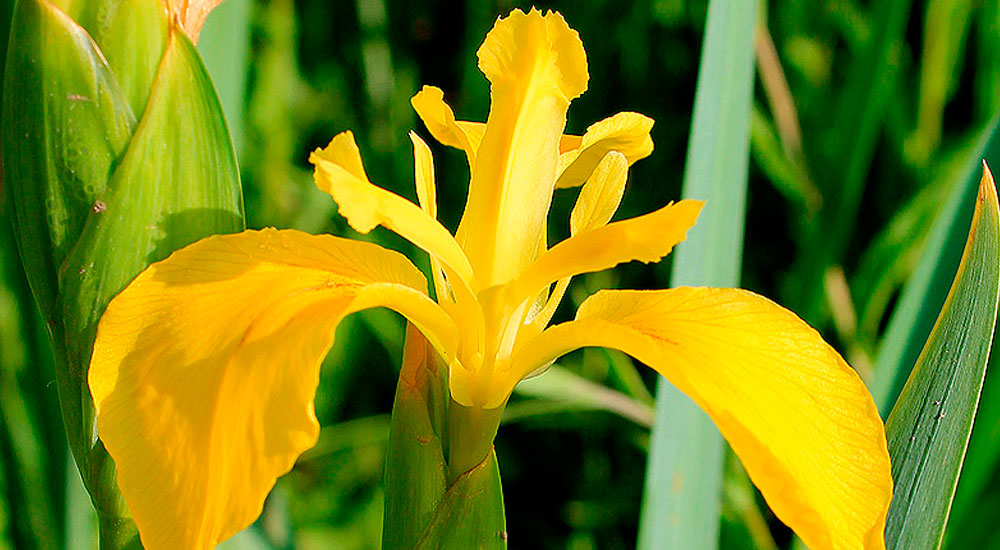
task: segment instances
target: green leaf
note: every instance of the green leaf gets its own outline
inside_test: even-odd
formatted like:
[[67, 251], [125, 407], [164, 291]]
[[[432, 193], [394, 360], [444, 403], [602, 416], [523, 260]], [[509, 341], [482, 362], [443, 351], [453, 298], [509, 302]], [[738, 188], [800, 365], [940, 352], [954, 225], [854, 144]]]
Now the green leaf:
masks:
[[384, 550], [408, 550], [414, 548], [430, 521], [447, 488], [443, 432], [446, 420], [443, 404], [447, 402], [448, 388], [445, 374], [438, 364], [435, 352], [417, 330], [408, 324], [402, 368], [394, 400], [385, 469], [386, 492], [382, 542]]
[[876, 355], [872, 393], [883, 416], [888, 415], [926, 342], [936, 318], [943, 305], [961, 257], [967, 234], [964, 229], [971, 218], [977, 194], [981, 158], [992, 159], [1000, 150], [1000, 117], [995, 117], [982, 134], [970, 154], [965, 167], [959, 174], [957, 184], [947, 184], [952, 190], [937, 214], [919, 261], [905, 286], [890, 320]]
[[[707, 206], [685, 242], [678, 246], [673, 262], [672, 285], [738, 286], [741, 267], [751, 110], [753, 89], [753, 42], [757, 13], [756, 2], [710, 1], [688, 153], [685, 166], [683, 197], [708, 200]], [[725, 443], [707, 415], [664, 379], [658, 381], [655, 424], [652, 432], [640, 521], [639, 548], [645, 550], [664, 548], [709, 549], [718, 546], [719, 523]]]
[[936, 548], [940, 546], [976, 412], [995, 326], [1000, 285], [1000, 212], [993, 178], [984, 165], [984, 174], [978, 191], [976, 208], [963, 256], [953, 284], [933, 330], [887, 422], [886, 428], [895, 488], [886, 528], [887, 549]]
[[202, 56], [218, 92], [228, 125], [237, 151], [241, 151], [243, 140], [243, 121], [250, 41], [250, 18], [253, 2], [249, 0], [226, 0], [210, 14], [199, 36], [198, 49]]
[[614, 413], [647, 427], [653, 425], [654, 411], [650, 405], [590, 380], [558, 365], [553, 365], [543, 375], [522, 381], [515, 389], [517, 394], [536, 398], [530, 401], [508, 405], [504, 413], [504, 423], [529, 415], [523, 406], [527, 406], [549, 413], [553, 407], [537, 407], [541, 403], [559, 406], [559, 410], [581, 411], [586, 410], [602, 410]]
[[796, 265], [787, 281], [794, 310], [808, 322], [815, 324], [820, 317], [824, 294], [823, 278], [830, 266], [840, 264], [853, 236], [867, 178], [888, 106], [893, 99], [902, 64], [900, 60], [905, 47], [905, 33], [912, 0], [882, 0], [872, 3], [871, 27], [878, 30], [870, 33], [854, 58], [845, 78], [846, 83], [829, 118], [834, 122], [830, 139], [819, 145], [826, 154], [819, 169], [814, 170], [823, 200], [821, 212], [803, 234]]

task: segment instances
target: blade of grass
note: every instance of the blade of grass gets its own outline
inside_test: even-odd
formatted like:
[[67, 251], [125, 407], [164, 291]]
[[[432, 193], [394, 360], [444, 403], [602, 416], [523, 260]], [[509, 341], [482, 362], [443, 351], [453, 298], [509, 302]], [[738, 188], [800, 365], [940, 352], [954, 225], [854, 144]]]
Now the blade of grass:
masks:
[[[652, 407], [615, 390], [589, 380], [561, 366], [553, 365], [545, 374], [522, 382], [514, 389], [518, 394], [561, 404], [567, 408], [560, 410], [603, 410], [618, 414], [648, 428], [653, 424], [654, 411]], [[505, 411], [504, 421], [508, 422], [523, 416], [523, 408], [520, 413], [516, 407], [513, 413], [509, 409]]]
[[886, 424], [895, 488], [886, 528], [886, 548], [938, 548], [941, 543], [972, 428], [986, 369], [1000, 296], [1000, 209], [992, 176], [985, 165], [968, 240], [953, 284], [932, 332]]
[[973, 4], [964, 1], [948, 0], [930, 0], [927, 4], [924, 21], [924, 39], [921, 59], [917, 122], [912, 134], [906, 138], [904, 150], [907, 157], [918, 166], [924, 166], [940, 144], [945, 106], [959, 84], [959, 73], [963, 62], [966, 38], [970, 26]]
[[[708, 203], [697, 225], [675, 252], [671, 281], [673, 285], [693, 284], [736, 287], [740, 278], [749, 142], [749, 125], [753, 91], [754, 31], [757, 14], [756, 2], [729, 3], [713, 0], [709, 5], [690, 139], [686, 161], [683, 194], [685, 198], [707, 199]], [[658, 383], [656, 417], [652, 433], [640, 521], [639, 548], [645, 550], [661, 548], [710, 549], [718, 546], [724, 451], [723, 438], [702, 410], [662, 378]]]

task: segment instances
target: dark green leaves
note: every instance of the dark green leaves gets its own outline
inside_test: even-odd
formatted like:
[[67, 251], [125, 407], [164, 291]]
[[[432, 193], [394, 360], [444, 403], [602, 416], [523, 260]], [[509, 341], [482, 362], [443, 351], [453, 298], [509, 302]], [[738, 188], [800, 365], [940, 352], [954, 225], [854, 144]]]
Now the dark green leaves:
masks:
[[984, 168], [976, 209], [962, 261], [947, 299], [935, 326], [887, 422], [887, 434], [896, 488], [886, 527], [886, 541], [888, 549], [935, 548], [940, 546], [973, 423], [983, 381], [995, 324], [1000, 283], [1000, 216], [992, 175]]

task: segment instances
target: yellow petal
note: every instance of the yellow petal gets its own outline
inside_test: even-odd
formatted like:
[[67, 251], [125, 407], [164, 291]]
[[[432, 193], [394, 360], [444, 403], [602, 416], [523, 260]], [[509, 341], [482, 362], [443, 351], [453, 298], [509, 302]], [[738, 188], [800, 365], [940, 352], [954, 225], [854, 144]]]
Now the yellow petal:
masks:
[[[436, 140], [445, 145], [463, 150], [467, 154], [470, 170], [475, 164], [476, 152], [482, 137], [483, 129], [474, 128], [485, 125], [475, 123], [457, 122], [452, 110], [444, 100], [443, 90], [433, 86], [424, 86], [418, 93], [411, 98], [411, 105]], [[472, 132], [474, 141], [469, 137]]]
[[666, 206], [652, 213], [626, 220], [616, 222], [572, 236], [546, 251], [514, 281], [510, 283], [506, 291], [506, 301], [512, 307], [533, 296], [553, 282], [565, 277], [612, 268], [618, 264], [636, 260], [648, 263], [658, 261], [668, 254], [676, 244], [685, 239], [688, 230], [693, 226], [704, 202], [692, 200], [685, 200]]
[[[459, 275], [432, 256], [431, 265], [438, 302], [463, 329], [459, 352], [459, 356], [477, 362], [469, 357], [482, 351], [478, 349], [484, 327], [484, 320], [481, 308], [467, 285], [461, 284]], [[418, 198], [421, 207], [430, 217], [436, 217], [436, 197], [433, 161], [431, 151], [423, 140], [413, 132], [409, 134], [414, 146], [415, 164], [415, 180]], [[453, 286], [450, 281], [460, 281]]]
[[738, 289], [681, 288], [659, 291], [603, 291], [583, 302], [575, 321], [551, 327], [515, 354], [515, 370], [524, 374], [571, 350], [591, 345], [623, 350], [655, 369], [696, 402], [712, 417], [778, 518], [791, 527], [812, 550], [884, 550], [883, 530], [892, 490], [889, 459], [883, 426], [870, 394], [856, 373], [815, 331], [789, 311], [758, 295]]
[[[444, 145], [460, 149], [466, 153], [471, 170], [475, 164], [475, 157], [483, 138], [486, 128], [486, 123], [456, 120], [452, 109], [444, 100], [444, 92], [435, 86], [425, 86], [411, 100], [411, 105], [436, 140]], [[582, 136], [572, 135], [563, 135], [560, 141], [559, 152], [562, 153], [579, 149], [582, 142]]]
[[[570, 234], [574, 235], [606, 225], [614, 215], [623, 197], [627, 178], [628, 162], [625, 156], [613, 150], [605, 156], [581, 190], [570, 216]], [[529, 318], [530, 328], [523, 331], [525, 337], [532, 337], [547, 326], [558, 307], [570, 283], [571, 275], [559, 279], [540, 310]]]
[[364, 171], [359, 152], [352, 133], [348, 131], [337, 135], [325, 149], [314, 151], [309, 158], [315, 167], [314, 179], [318, 187], [331, 195], [338, 205], [339, 211], [358, 232], [367, 233], [377, 226], [382, 225], [399, 234], [453, 269], [466, 282], [472, 286], [474, 279], [471, 266], [460, 246], [447, 229], [415, 204], [370, 182]]
[[430, 217], [436, 219], [436, 188], [434, 174], [433, 156], [428, 146], [416, 133], [411, 131], [409, 135], [414, 148], [415, 170], [415, 182], [419, 205]]
[[253, 522], [276, 478], [289, 470], [300, 453], [315, 443], [319, 428], [312, 406], [321, 362], [330, 347], [337, 324], [345, 315], [363, 308], [387, 306], [401, 312], [418, 326], [445, 356], [454, 356], [455, 324], [423, 293], [423, 275], [403, 256], [373, 244], [291, 231], [266, 230], [204, 239], [151, 266], [112, 301], [100, 323], [88, 379], [98, 412], [98, 433], [117, 465], [119, 484], [147, 550], [208, 549]]
[[469, 198], [459, 231], [459, 237], [483, 287], [509, 281], [534, 259], [541, 230], [550, 205], [561, 138], [569, 102], [585, 90], [588, 78], [585, 53], [577, 33], [570, 29], [559, 14], [550, 12], [544, 16], [536, 9], [526, 14], [515, 9], [507, 18], [499, 19], [478, 51], [479, 66], [491, 83], [491, 109], [470, 184]]
[[624, 155], [615, 151], [610, 151], [596, 167], [581, 190], [571, 214], [570, 221], [571, 235], [591, 230], [606, 225], [614, 215], [623, 197], [628, 173], [628, 160]]
[[559, 156], [557, 188], [564, 188], [577, 186], [585, 182], [606, 154], [611, 151], [616, 151], [627, 157], [629, 166], [636, 161], [649, 156], [653, 150], [653, 143], [650, 134], [654, 121], [650, 118], [638, 113], [630, 112], [623, 112], [591, 125], [587, 130], [577, 148], [565, 152]]

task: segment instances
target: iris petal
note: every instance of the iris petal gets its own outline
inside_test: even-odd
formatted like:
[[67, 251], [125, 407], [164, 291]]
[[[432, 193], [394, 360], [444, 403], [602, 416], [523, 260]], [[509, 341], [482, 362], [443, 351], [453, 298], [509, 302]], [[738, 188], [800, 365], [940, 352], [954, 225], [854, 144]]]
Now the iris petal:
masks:
[[684, 200], [667, 206], [649, 214], [613, 223], [571, 236], [545, 252], [516, 279], [507, 286], [506, 297], [512, 307], [535, 294], [550, 284], [563, 278], [589, 272], [601, 271], [629, 261], [655, 262], [668, 255], [674, 246], [686, 238], [687, 231], [693, 226], [704, 202], [692, 200]]
[[679, 288], [659, 291], [603, 291], [583, 302], [576, 320], [549, 328], [514, 355], [514, 373], [523, 375], [569, 351], [589, 345], [623, 350], [655, 369], [696, 402], [711, 416], [778, 517], [786, 523], [814, 550], [884, 549], [883, 530], [892, 490], [889, 461], [883, 425], [871, 397], [861, 379], [819, 335], [793, 313], [751, 292], [735, 289]]
[[627, 180], [629, 163], [627, 157], [620, 153], [613, 151], [605, 155], [599, 164], [592, 170], [587, 182], [582, 188], [571, 213], [570, 222], [571, 235], [602, 227], [610, 221], [622, 200]]
[[433, 86], [424, 86], [418, 93], [411, 98], [411, 105], [435, 139], [445, 145], [463, 150], [467, 154], [470, 170], [475, 164], [476, 155], [484, 128], [482, 124], [462, 122], [456, 121], [453, 111], [444, 100], [443, 90]]
[[511, 280], [536, 256], [542, 228], [549, 209], [561, 139], [569, 102], [585, 90], [588, 78], [585, 54], [577, 32], [571, 30], [559, 14], [550, 12], [544, 16], [537, 9], [525, 14], [515, 9], [507, 18], [499, 19], [478, 51], [479, 66], [491, 83], [491, 109], [473, 171], [468, 201], [458, 235], [484, 288]]
[[377, 226], [382, 225], [399, 234], [450, 267], [468, 284], [473, 285], [474, 277], [468, 259], [452, 235], [438, 222], [415, 204], [370, 182], [364, 171], [359, 152], [352, 133], [348, 131], [335, 136], [326, 148], [312, 153], [310, 160], [316, 167], [314, 177], [317, 187], [331, 195], [338, 205], [339, 211], [358, 232], [367, 233]]
[[319, 428], [312, 406], [321, 362], [332, 343], [336, 326], [345, 315], [364, 308], [386, 306], [401, 312], [420, 328], [445, 357], [454, 357], [457, 329], [448, 316], [424, 294], [424, 277], [404, 256], [373, 244], [291, 231], [267, 230], [206, 238], [151, 266], [112, 301], [100, 323], [88, 380], [96, 404], [99, 434], [118, 467], [118, 482], [147, 549], [208, 549], [253, 522], [276, 478], [289, 470], [300, 453], [315, 443]]
[[[570, 234], [573, 235], [605, 226], [613, 216], [622, 200], [627, 179], [628, 163], [627, 158], [621, 154], [613, 151], [608, 153], [597, 167], [581, 190], [570, 216]], [[523, 336], [519, 334], [519, 338], [531, 338], [547, 326], [568, 288], [572, 276], [566, 276], [559, 279], [552, 291], [547, 297], [544, 305], [530, 320], [530, 326], [522, 330]]]
[[564, 152], [559, 156], [557, 188], [575, 187], [584, 183], [606, 154], [612, 151], [619, 152], [627, 158], [629, 166], [636, 161], [649, 156], [653, 150], [653, 143], [650, 134], [654, 121], [650, 118], [638, 113], [630, 112], [622, 112], [591, 125], [587, 130], [576, 148]]

